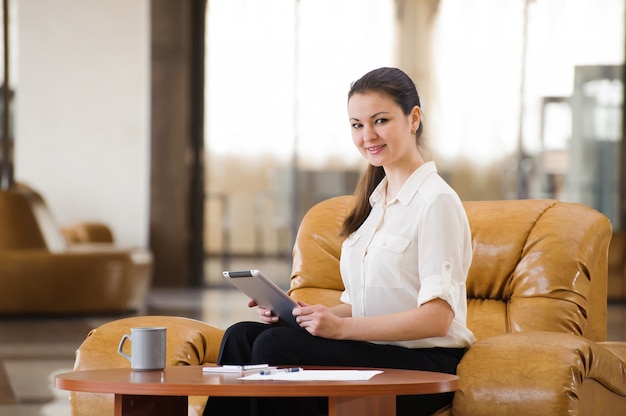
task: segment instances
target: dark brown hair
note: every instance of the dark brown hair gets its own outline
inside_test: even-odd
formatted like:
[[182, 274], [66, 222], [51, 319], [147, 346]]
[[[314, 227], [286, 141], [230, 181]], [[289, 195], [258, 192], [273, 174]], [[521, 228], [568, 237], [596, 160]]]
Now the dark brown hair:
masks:
[[[348, 102], [354, 94], [360, 94], [372, 92], [383, 94], [389, 97], [400, 106], [404, 114], [408, 116], [415, 106], [421, 107], [420, 99], [415, 85], [408, 75], [401, 70], [396, 68], [383, 67], [369, 72], [353, 83], [348, 94]], [[369, 202], [369, 197], [385, 176], [385, 172], [382, 166], [369, 165], [357, 184], [355, 192], [355, 207], [345, 219], [341, 233], [341, 237], [347, 237], [361, 226], [371, 211], [371, 206]], [[423, 125], [421, 121], [416, 133], [416, 145], [420, 146], [420, 140], [423, 130]]]

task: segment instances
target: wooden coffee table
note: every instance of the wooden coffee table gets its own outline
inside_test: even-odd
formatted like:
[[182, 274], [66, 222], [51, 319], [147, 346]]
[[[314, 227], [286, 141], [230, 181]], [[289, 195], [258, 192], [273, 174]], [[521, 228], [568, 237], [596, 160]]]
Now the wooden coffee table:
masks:
[[[169, 367], [162, 371], [133, 371], [127, 368], [75, 371], [55, 375], [54, 387], [65, 390], [98, 393], [110, 393], [115, 395], [115, 415], [151, 416], [164, 415], [175, 415], [186, 416], [188, 411], [188, 396], [282, 397], [329, 397], [329, 416], [348, 415], [395, 415], [396, 396], [451, 392], [458, 389], [458, 377], [450, 374], [408, 370], [388, 369], [366, 381], [248, 381], [238, 380], [239, 375], [227, 374], [203, 373], [201, 366]], [[305, 369], [325, 369], [322, 367], [305, 367]]]

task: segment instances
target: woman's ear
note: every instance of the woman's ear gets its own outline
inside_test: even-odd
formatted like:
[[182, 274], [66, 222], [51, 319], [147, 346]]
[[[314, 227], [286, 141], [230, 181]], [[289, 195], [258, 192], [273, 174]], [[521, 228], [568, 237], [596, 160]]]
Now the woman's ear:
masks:
[[416, 133], [420, 125], [422, 112], [420, 107], [415, 105], [411, 111], [410, 117], [411, 131], [414, 133]]

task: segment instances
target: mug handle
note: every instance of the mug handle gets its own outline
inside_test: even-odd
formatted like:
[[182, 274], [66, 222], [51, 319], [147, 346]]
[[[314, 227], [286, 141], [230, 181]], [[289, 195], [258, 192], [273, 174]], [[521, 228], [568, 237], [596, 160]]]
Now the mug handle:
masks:
[[120, 343], [118, 347], [118, 354], [122, 356], [131, 362], [132, 362], [131, 356], [123, 352], [123, 347], [126, 340], [132, 340], [129, 334], [124, 334], [121, 339]]

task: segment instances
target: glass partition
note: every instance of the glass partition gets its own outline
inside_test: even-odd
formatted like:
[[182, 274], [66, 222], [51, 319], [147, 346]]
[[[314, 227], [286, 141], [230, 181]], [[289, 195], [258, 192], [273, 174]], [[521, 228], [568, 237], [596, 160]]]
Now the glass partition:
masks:
[[437, 84], [437, 107], [430, 111], [434, 136], [432, 141], [440, 169], [464, 199], [553, 198], [583, 203], [599, 210], [610, 218], [615, 229], [619, 229], [619, 195], [620, 155], [622, 151], [622, 69], [624, 62], [625, 0], [489, 0], [470, 2], [459, 0], [442, 0], [438, 8], [434, 55]]
[[[412, 51], [419, 42], [432, 42], [428, 69], [428, 85], [418, 85], [432, 93], [424, 108], [429, 149], [443, 177], [458, 191], [462, 199], [554, 198], [584, 203], [605, 213], [619, 230], [619, 156], [622, 151], [622, 69], [624, 62], [624, 0], [484, 0], [473, 2], [458, 0], [431, 1], [434, 28], [421, 39], [401, 37], [397, 26], [401, 0], [209, 0], [207, 12], [206, 91], [207, 101], [205, 145], [207, 171], [205, 249], [207, 256], [207, 284], [222, 284], [220, 271], [225, 268], [278, 268], [267, 273], [281, 283], [287, 285], [295, 232], [304, 212], [316, 202], [338, 194], [351, 193], [364, 164], [352, 145], [346, 115], [346, 94], [351, 82], [370, 69], [399, 62], [394, 51]], [[411, 19], [401, 15], [403, 24], [411, 24]]]
[[206, 156], [205, 251], [207, 255], [205, 284], [222, 285], [221, 271], [225, 269], [259, 268], [284, 287], [288, 284], [291, 267], [291, 251], [299, 222], [306, 211], [315, 203], [332, 196], [352, 193], [363, 166], [360, 155], [352, 144], [346, 110], [347, 94], [351, 82], [373, 68], [393, 64], [393, 0], [370, 0], [364, 8], [362, 0], [209, 0], [207, 9], [206, 90], [205, 148]]

